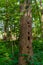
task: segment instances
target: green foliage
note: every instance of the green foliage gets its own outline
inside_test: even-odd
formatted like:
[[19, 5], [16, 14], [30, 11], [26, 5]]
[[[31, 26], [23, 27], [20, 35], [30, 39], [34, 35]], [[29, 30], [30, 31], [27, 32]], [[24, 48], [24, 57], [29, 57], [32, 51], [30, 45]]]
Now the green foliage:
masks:
[[[39, 5], [40, 7], [40, 2], [35, 0], [32, 0], [31, 7], [32, 5], [32, 34], [34, 39], [33, 40], [33, 50], [34, 54], [33, 57], [30, 57], [32, 58], [28, 60], [27, 57], [29, 56], [25, 54], [20, 55], [22, 56], [26, 57], [24, 58], [28, 64], [29, 65], [33, 65], [31, 64], [36, 65], [43, 65], [43, 39], [39, 39], [41, 38], [41, 13], [40, 9]], [[0, 22], [3, 22], [4, 26], [6, 26], [7, 30], [8, 38], [9, 36], [9, 27], [10, 27], [12, 34], [17, 35], [15, 36], [19, 38], [20, 30], [20, 19], [21, 15], [25, 14], [23, 13], [24, 12], [20, 13], [20, 3], [24, 3], [24, 0], [8, 0], [8, 2], [6, 3], [7, 0], [0, 0]], [[0, 65], [18, 65], [19, 49], [19, 39], [18, 39], [14, 41], [14, 44], [13, 41], [6, 41], [0, 40]], [[13, 45], [13, 50], [14, 56], [12, 53], [12, 43]], [[4, 29], [3, 25], [1, 29], [0, 27], [0, 30], [1, 32], [3, 27]], [[8, 17], [8, 21], [6, 23], [6, 21]], [[6, 15], [7, 12], [7, 17]]]
[[[0, 65], [14, 65], [12, 64], [17, 65], [18, 63], [18, 56], [19, 50], [17, 46], [15, 44], [14, 49], [14, 57], [12, 54], [11, 47], [7, 48], [6, 45], [10, 45], [8, 44], [12, 42], [6, 43], [8, 42], [1, 42], [0, 45]], [[15, 51], [15, 49], [16, 49], [16, 50]]]
[[39, 39], [33, 41], [33, 48], [34, 52], [37, 52], [39, 49], [39, 51], [43, 51], [43, 40], [40, 39], [38, 40]]

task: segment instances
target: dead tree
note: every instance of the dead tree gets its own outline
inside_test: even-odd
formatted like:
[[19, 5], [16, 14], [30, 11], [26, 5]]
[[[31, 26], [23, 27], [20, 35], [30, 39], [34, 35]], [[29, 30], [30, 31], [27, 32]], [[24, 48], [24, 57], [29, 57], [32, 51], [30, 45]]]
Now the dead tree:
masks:
[[[27, 63], [25, 59], [24, 60], [25, 57], [21, 55], [25, 54], [28, 55], [28, 60], [29, 58], [29, 57], [33, 55], [32, 44], [32, 21], [31, 8], [31, 2], [30, 1], [32, 0], [27, 0], [27, 3], [25, 0], [24, 7], [26, 8], [23, 8], [23, 3], [21, 6], [21, 10], [20, 8], [21, 11], [24, 11], [25, 10], [25, 14], [22, 16], [21, 15], [20, 26], [20, 52], [19, 61], [19, 65], [27, 65]], [[23, 10], [22, 9], [23, 9], [25, 9]]]

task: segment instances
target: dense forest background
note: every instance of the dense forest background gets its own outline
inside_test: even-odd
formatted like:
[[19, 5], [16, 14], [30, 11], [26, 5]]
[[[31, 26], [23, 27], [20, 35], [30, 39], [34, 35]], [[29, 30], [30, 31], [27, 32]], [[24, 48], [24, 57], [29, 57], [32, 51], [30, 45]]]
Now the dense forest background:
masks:
[[[24, 13], [29, 11], [27, 11], [28, 7], [27, 5], [26, 9], [25, 6], [26, 6], [24, 2], [25, 2], [28, 4], [28, 0], [27, 1], [27, 3], [26, 0], [0, 0], [0, 65], [18, 65], [19, 61], [19, 56], [20, 56], [19, 52], [20, 54], [19, 50], [20, 52], [19, 43], [20, 39], [19, 38], [21, 34], [20, 32], [21, 30], [20, 26], [21, 16], [22, 18], [24, 14], [26, 14]], [[26, 57], [25, 59], [27, 63], [27, 65], [43, 65], [43, 0], [29, 0], [29, 3], [31, 7], [28, 9], [31, 10], [32, 18], [31, 17], [32, 21], [31, 24], [32, 22], [32, 42], [33, 54], [31, 58], [33, 59], [31, 60], [27, 60], [27, 59], [27, 55], [25, 54], [21, 55], [25, 57]], [[22, 8], [22, 13], [21, 11]]]

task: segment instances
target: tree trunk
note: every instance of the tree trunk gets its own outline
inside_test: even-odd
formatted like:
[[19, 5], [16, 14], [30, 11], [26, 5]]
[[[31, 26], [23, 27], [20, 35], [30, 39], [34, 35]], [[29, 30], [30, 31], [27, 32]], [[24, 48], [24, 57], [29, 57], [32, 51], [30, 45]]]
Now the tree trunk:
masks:
[[43, 8], [41, 11], [41, 32], [42, 32], [41, 36], [43, 39]]
[[[5, 14], [5, 17], [6, 17], [5, 22], [4, 22], [4, 33], [6, 33], [7, 35], [4, 35], [4, 40], [6, 40], [10, 38], [8, 37], [8, 31], [9, 31], [8, 24], [9, 23], [9, 13], [8, 13], [8, 7], [9, 7], [8, 4], [10, 4], [8, 3], [10, 1], [6, 0], [5, 4], [6, 3], [5, 9], [6, 8], [6, 14]], [[11, 34], [9, 33], [9, 34]], [[10, 36], [10, 35], [9, 36]]]
[[8, 29], [8, 24], [9, 18], [8, 7], [8, 0], [6, 0], [6, 4], [5, 9], [6, 7], [6, 12], [5, 17], [6, 17], [4, 25], [4, 31], [7, 32], [8, 32], [7, 27]]
[[6, 12], [5, 16], [6, 18], [4, 24], [4, 29], [3, 40], [5, 40], [6, 42], [7, 38], [8, 26], [9, 17], [8, 12], [8, 0], [6, 0]]
[[41, 32], [42, 32], [41, 36], [43, 39], [43, 9], [42, 4], [42, 0], [40, 0], [40, 4], [41, 8], [40, 6], [41, 10]]
[[[21, 17], [20, 26], [20, 52], [19, 61], [19, 65], [27, 65], [27, 63], [25, 59], [24, 60], [25, 57], [21, 55], [25, 54], [28, 55], [28, 59], [27, 57], [28, 60], [30, 55], [31, 57], [33, 55], [32, 46], [32, 20], [31, 11], [30, 2], [29, 0], [27, 4], [26, 2], [26, 11], [24, 15], [24, 16]], [[21, 6], [21, 8], [22, 8], [22, 7]]]

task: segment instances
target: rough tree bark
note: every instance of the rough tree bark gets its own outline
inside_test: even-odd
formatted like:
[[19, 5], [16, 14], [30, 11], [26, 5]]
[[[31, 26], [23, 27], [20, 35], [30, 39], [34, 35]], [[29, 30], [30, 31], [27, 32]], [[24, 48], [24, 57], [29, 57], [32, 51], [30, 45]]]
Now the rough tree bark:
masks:
[[[30, 1], [32, 0], [27, 0], [27, 4], [25, 1], [26, 5], [25, 9], [26, 8], [25, 14], [21, 17], [20, 24], [20, 30], [21, 28], [20, 33], [20, 52], [19, 61], [19, 65], [27, 65], [27, 63], [25, 59], [24, 60], [25, 57], [21, 55], [23, 54], [27, 54], [28, 56], [28, 60], [30, 55], [31, 57], [33, 55], [32, 46], [32, 21], [31, 8]], [[22, 4], [21, 7], [22, 8]], [[23, 9], [21, 9], [21, 10], [22, 10]]]

